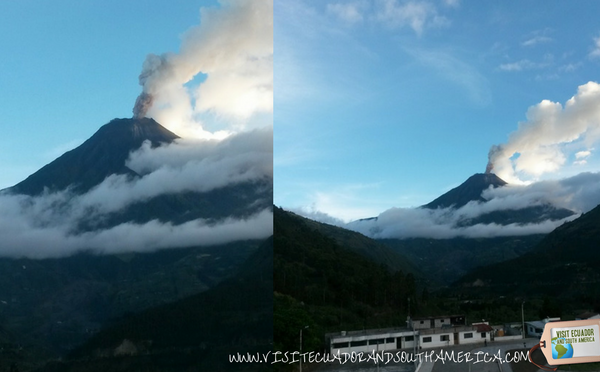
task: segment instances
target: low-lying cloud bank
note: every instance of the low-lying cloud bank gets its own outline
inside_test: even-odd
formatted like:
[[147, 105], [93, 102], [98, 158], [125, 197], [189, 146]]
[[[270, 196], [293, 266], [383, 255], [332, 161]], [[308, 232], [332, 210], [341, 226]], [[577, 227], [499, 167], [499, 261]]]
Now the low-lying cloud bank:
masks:
[[[600, 173], [582, 173], [575, 176], [559, 180], [541, 181], [528, 185], [511, 185], [485, 190], [482, 194], [486, 202], [473, 201], [458, 209], [452, 208], [429, 209], [421, 208], [392, 208], [383, 212], [375, 218], [360, 220], [346, 224], [323, 213], [305, 213], [302, 209], [295, 212], [320, 221], [344, 227], [374, 238], [395, 238], [400, 239], [421, 237], [443, 239], [458, 237], [481, 238], [489, 237], [514, 236], [548, 233], [565, 222], [575, 219], [582, 213], [586, 213], [600, 204]], [[572, 216], [557, 220], [548, 219], [534, 223], [514, 223], [503, 225], [494, 223], [469, 225], [465, 222], [493, 212], [518, 211], [532, 207], [551, 207], [568, 209], [576, 213]]]
[[201, 193], [246, 182], [259, 181], [272, 182], [272, 138], [273, 134], [271, 127], [236, 134], [222, 141], [181, 139], [174, 143], [153, 149], [147, 143], [131, 154], [127, 166], [141, 175], [138, 179], [127, 175], [112, 175], [85, 194], [78, 195], [69, 190], [35, 196], [15, 195], [5, 192], [0, 196], [0, 256], [9, 257], [45, 258], [67, 256], [80, 251], [90, 251], [96, 253], [144, 252], [165, 248], [221, 244], [238, 240], [265, 238], [272, 234], [272, 213], [270, 209], [259, 211], [246, 218], [237, 219], [231, 216], [220, 221], [194, 220], [178, 225], [153, 220], [143, 224], [125, 223], [107, 229], [90, 232], [78, 232], [77, 225], [84, 218], [89, 220], [106, 218], [107, 214], [121, 211], [131, 204], [144, 201], [160, 195], [192, 191]]

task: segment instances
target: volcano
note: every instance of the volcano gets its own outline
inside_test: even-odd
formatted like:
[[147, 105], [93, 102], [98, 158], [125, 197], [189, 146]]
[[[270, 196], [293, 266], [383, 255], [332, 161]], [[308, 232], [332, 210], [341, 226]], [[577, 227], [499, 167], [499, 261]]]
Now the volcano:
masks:
[[481, 195], [483, 191], [484, 191], [491, 187], [495, 188], [507, 185], [507, 183], [496, 175], [492, 173], [479, 173], [470, 177], [459, 186], [442, 195], [431, 202], [423, 206], [425, 208], [431, 209], [452, 207], [459, 208], [471, 201], [485, 201]]
[[[125, 165], [130, 154], [141, 147], [148, 140], [153, 148], [169, 144], [180, 138], [151, 118], [127, 118], [113, 120], [103, 126], [79, 147], [67, 152], [14, 186], [3, 191], [12, 194], [20, 194], [34, 196], [67, 190], [73, 195], [82, 195], [93, 189], [111, 175], [126, 175], [132, 181], [143, 177]], [[229, 217], [242, 218], [272, 206], [272, 179], [254, 179], [227, 185], [204, 192], [188, 191], [162, 194], [137, 201], [128, 205], [123, 209], [104, 215], [99, 218], [95, 216], [81, 219], [74, 233], [86, 232], [110, 228], [125, 223], [143, 224], [153, 220], [172, 223], [176, 225], [200, 218], [216, 221]]]
[[78, 194], [84, 193], [100, 183], [108, 176], [112, 174], [129, 174], [133, 176], [138, 176], [134, 171], [124, 165], [131, 151], [138, 149], [144, 141], [150, 141], [153, 147], [172, 142], [179, 137], [162, 126], [154, 120], [149, 118], [140, 119], [115, 119], [104, 125], [91, 137], [81, 145], [73, 150], [69, 151], [31, 175], [23, 181], [8, 189], [11, 193], [35, 196], [40, 194], [46, 190], [50, 192], [61, 191], [70, 186], [72, 191]]
[[[463, 220], [459, 223], [459, 226], [470, 226], [481, 223], [486, 224], [494, 223], [500, 225], [538, 223], [548, 220], [560, 220], [575, 214], [573, 211], [562, 208], [558, 208], [548, 203], [540, 205], [532, 206], [516, 209], [497, 210], [480, 215], [474, 218]], [[464, 206], [470, 202], [479, 202], [484, 203], [488, 201], [481, 195], [484, 191], [490, 188], [504, 187], [509, 184], [493, 173], [479, 173], [471, 176], [467, 180], [457, 187], [445, 193], [429, 203], [422, 206], [421, 208], [431, 209], [446, 208], [458, 209]]]
[[[130, 154], [149, 142], [151, 147], [178, 146], [178, 136], [150, 118], [115, 119], [104, 125], [80, 146], [65, 153], [21, 182], [0, 192], [8, 205], [16, 199], [23, 210], [13, 215], [23, 224], [0, 226], [16, 236], [30, 237], [40, 234], [50, 239], [39, 239], [29, 245], [16, 239], [6, 239], [0, 247], [10, 253], [19, 250], [12, 245], [24, 247], [24, 252], [13, 257], [0, 255], [0, 286], [2, 314], [0, 337], [5, 352], [0, 351], [0, 360], [5, 361], [6, 356], [25, 345], [40, 356], [14, 354], [14, 361], [44, 360], [51, 356], [61, 356], [109, 322], [124, 315], [193, 296], [215, 286], [235, 273], [239, 267], [261, 244], [261, 239], [231, 229], [221, 234], [227, 239], [205, 240], [197, 231], [212, 233], [212, 229], [237, 220], [252, 221], [252, 216], [272, 206], [272, 177], [261, 173], [229, 182], [213, 183], [212, 187], [156, 188], [157, 192], [140, 195], [134, 185], [154, 183], [153, 172], [139, 174], [127, 166]], [[200, 155], [195, 153], [186, 158], [187, 164], [214, 161], [213, 153], [208, 150]], [[197, 183], [213, 181], [198, 167], [190, 167], [186, 174], [199, 175], [192, 179]], [[130, 198], [113, 208], [102, 208], [132, 188]], [[102, 242], [103, 246], [96, 248], [87, 243], [94, 237], [114, 236]], [[148, 245], [164, 238], [170, 242], [153, 249], [146, 249]], [[90, 205], [81, 201], [100, 194]], [[114, 246], [122, 243], [127, 245], [124, 250], [115, 251]], [[156, 172], [169, 168], [168, 164], [158, 164]], [[179, 180], [165, 177], [159, 181], [175, 183]], [[148, 231], [164, 228], [151, 238]], [[124, 187], [110, 187], [115, 179]], [[230, 154], [224, 150], [217, 154], [226, 157]], [[39, 256], [30, 256], [27, 252], [40, 252]], [[169, 322], [154, 325], [168, 328]], [[45, 252], [60, 252], [55, 257]], [[224, 170], [239, 171], [233, 166]], [[106, 366], [100, 370], [117, 370]], [[5, 329], [14, 337], [5, 336]]]

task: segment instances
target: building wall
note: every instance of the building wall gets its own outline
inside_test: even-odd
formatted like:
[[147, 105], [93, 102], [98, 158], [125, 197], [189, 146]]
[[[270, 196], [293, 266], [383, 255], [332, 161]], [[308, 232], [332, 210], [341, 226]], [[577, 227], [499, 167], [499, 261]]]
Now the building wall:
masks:
[[459, 332], [459, 344], [465, 344], [482, 343], [486, 341], [490, 341], [490, 332], [477, 332], [477, 330], [473, 330], [471, 331], [465, 331]]
[[420, 335], [420, 345], [423, 349], [437, 347], [444, 347], [449, 346], [454, 344], [454, 336], [452, 332], [448, 333], [441, 333]]
[[412, 348], [414, 345], [414, 341], [406, 341], [406, 336], [413, 336], [413, 340], [415, 338], [412, 331], [400, 332], [353, 336], [351, 335], [332, 338], [330, 342], [330, 353], [335, 354], [339, 352], [344, 353], [361, 352], [384, 351], [394, 350], [398, 349], [398, 344], [400, 344], [400, 348]]
[[421, 329], [440, 328], [445, 325], [451, 324], [450, 319], [449, 317], [441, 317], [443, 318], [428, 319], [418, 320], [420, 319], [413, 320], [413, 323], [414, 329]]
[[527, 336], [541, 337], [543, 332], [543, 328], [539, 328], [534, 325], [527, 323], [525, 323], [526, 333]]

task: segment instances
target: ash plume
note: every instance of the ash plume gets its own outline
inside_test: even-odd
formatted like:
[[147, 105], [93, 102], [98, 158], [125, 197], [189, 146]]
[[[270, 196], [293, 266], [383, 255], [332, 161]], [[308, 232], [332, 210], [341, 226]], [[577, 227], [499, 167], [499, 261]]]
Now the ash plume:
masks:
[[577, 93], [564, 104], [545, 100], [529, 108], [526, 114], [526, 121], [519, 123], [518, 129], [510, 134], [507, 142], [500, 145], [495, 145], [490, 148], [488, 169], [509, 183], [518, 184], [528, 183], [537, 180], [541, 176], [547, 173], [555, 173], [567, 165], [576, 166], [581, 166], [592, 153], [594, 145], [600, 138], [600, 84], [592, 81], [578, 87]]
[[[222, 116], [246, 119], [256, 112], [272, 112], [273, 98], [273, 0], [220, 0], [221, 8], [204, 8], [200, 10], [200, 24], [190, 29], [183, 36], [179, 53], [149, 54], [144, 62], [139, 79], [142, 91], [135, 104], [133, 112], [135, 118], [147, 116], [152, 117], [176, 133], [183, 135], [199, 132], [205, 136], [211, 134], [202, 130], [202, 124], [198, 119], [199, 115], [210, 113]], [[192, 88], [189, 83], [202, 74], [206, 79]]]
[[147, 112], [151, 107], [154, 100], [153, 96], [150, 93], [142, 92], [137, 98], [133, 110], [133, 118], [137, 119], [146, 117]]
[[492, 146], [489, 151], [488, 156], [488, 161], [485, 172], [486, 174], [490, 174], [493, 173], [494, 167], [494, 162], [496, 157], [501, 151], [501, 146], [499, 145], [492, 145]]

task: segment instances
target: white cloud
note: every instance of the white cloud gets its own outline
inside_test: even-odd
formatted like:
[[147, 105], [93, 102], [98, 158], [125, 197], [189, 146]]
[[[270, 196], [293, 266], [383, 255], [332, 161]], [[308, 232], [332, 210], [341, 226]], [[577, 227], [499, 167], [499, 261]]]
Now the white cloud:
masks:
[[587, 158], [591, 155], [591, 151], [580, 151], [575, 154], [575, 156], [576, 160], [572, 163], [575, 165], [586, 165], [587, 163]]
[[589, 53], [589, 57], [592, 58], [596, 58], [600, 57], [600, 36], [596, 38], [594, 38], [594, 43], [593, 50]]
[[375, 1], [375, 10], [374, 19], [379, 22], [382, 22], [391, 28], [395, 28], [410, 27], [416, 34], [421, 35], [426, 28], [435, 28], [447, 26], [449, 24], [449, 20], [443, 16], [438, 15], [436, 7], [430, 3], [423, 1], [419, 2], [413, 1], [382, 0]]
[[[272, 232], [272, 215], [269, 208], [246, 218], [229, 217], [216, 221], [199, 219], [176, 225], [155, 220], [143, 224], [125, 223], [102, 230], [82, 233], [77, 230], [81, 221], [103, 221], [111, 213], [122, 211], [129, 205], [161, 195], [192, 191], [201, 193], [245, 182], [272, 184], [272, 127], [232, 135], [223, 141], [207, 140], [184, 140], [152, 149], [147, 143], [131, 154], [127, 165], [143, 176], [135, 179], [124, 175], [112, 175], [85, 194], [77, 195], [68, 190], [34, 196], [0, 194], [0, 235], [5, 236], [0, 243], [0, 256], [41, 258], [66, 256], [79, 251], [91, 251], [95, 253], [111, 253], [129, 251], [151, 251], [156, 249], [218, 244], [242, 239], [267, 238]], [[248, 200], [246, 207], [251, 207], [257, 200]]]
[[21, 203], [29, 202], [20, 196], [0, 196], [0, 205], [3, 212], [0, 216], [0, 234], [5, 237], [0, 244], [0, 256], [17, 258], [24, 257], [37, 259], [63, 257], [83, 251], [87, 251], [98, 254], [110, 254], [128, 252], [151, 252], [159, 249], [222, 244], [238, 240], [266, 238], [272, 234], [272, 214], [270, 210], [265, 210], [247, 218], [239, 219], [228, 218], [217, 222], [212, 222], [201, 219], [187, 222], [180, 225], [174, 225], [153, 220], [144, 224], [126, 223], [108, 229], [76, 235], [72, 234], [66, 225], [54, 225], [48, 226], [32, 224], [31, 220], [20, 211]]
[[544, 66], [541, 64], [535, 63], [527, 59], [524, 59], [519, 61], [511, 63], [502, 64], [499, 66], [500, 70], [512, 72], [519, 71], [534, 69], [539, 68]]
[[560, 180], [542, 181], [525, 186], [510, 185], [484, 191], [481, 195], [487, 202], [471, 202], [458, 209], [450, 208], [432, 210], [423, 208], [392, 208], [382, 213], [375, 219], [351, 222], [346, 227], [374, 238], [407, 238], [422, 237], [443, 239], [457, 237], [488, 237], [525, 235], [547, 233], [566, 222], [579, 216], [575, 215], [564, 219], [552, 221], [548, 220], [537, 223], [499, 225], [494, 223], [465, 226], [464, 222], [482, 215], [495, 211], [518, 210], [529, 207], [550, 205], [560, 208], [570, 209], [578, 213], [588, 212], [600, 204], [600, 173], [582, 173], [576, 176]]
[[553, 39], [549, 37], [545, 36], [541, 36], [539, 35], [531, 38], [521, 43], [521, 45], [527, 47], [534, 46], [539, 44], [546, 43], [553, 41]]
[[448, 239], [457, 237], [482, 238], [505, 236], [516, 236], [547, 233], [564, 223], [567, 220], [553, 221], [546, 221], [541, 223], [524, 225], [516, 224], [503, 225], [493, 224], [479, 224], [463, 227], [455, 225], [459, 220], [455, 214], [448, 210], [409, 209], [393, 208], [381, 214], [375, 219], [353, 222], [345, 227], [376, 239], [385, 239], [394, 238], [399, 239], [423, 237], [437, 239]]
[[580, 159], [589, 157], [591, 155], [591, 151], [580, 151], [576, 153], [575, 156], [578, 159]]
[[509, 183], [521, 183], [534, 180], [546, 173], [552, 173], [561, 170], [566, 163], [568, 152], [587, 151], [600, 139], [600, 85], [592, 81], [579, 87], [576, 95], [567, 101], [564, 106], [559, 103], [545, 100], [536, 105], [529, 108], [526, 114], [527, 120], [519, 123], [518, 129], [509, 135], [509, 139], [507, 143], [492, 147], [489, 154], [490, 162], [493, 166], [493, 172]]
[[[201, 8], [199, 25], [190, 29], [184, 35], [179, 54], [149, 55], [144, 63], [140, 81], [145, 92], [153, 96], [154, 101], [147, 114], [181, 136], [208, 138], [223, 137], [223, 132], [215, 134], [205, 129], [201, 118], [207, 115], [224, 116], [230, 119], [222, 131], [236, 131], [243, 127], [249, 117], [260, 112], [273, 113], [273, 0], [221, 0], [221, 8]], [[193, 88], [185, 85], [201, 73], [206, 79]]]
[[580, 62], [576, 62], [578, 63], [570, 63], [563, 65], [558, 68], [559, 71], [564, 72], [572, 72], [576, 70], [582, 66], [583, 64]]
[[363, 22], [364, 18], [363, 14], [370, 5], [365, 1], [352, 1], [354, 2], [342, 3], [335, 3], [327, 5], [327, 11], [332, 14], [338, 17], [344, 21], [351, 24]]
[[336, 226], [344, 227], [346, 225], [346, 221], [332, 216], [324, 212], [319, 211], [314, 209], [304, 208], [287, 208], [287, 210], [294, 213], [312, 220]]
[[446, 6], [455, 7], [461, 6], [460, 5], [460, 0], [445, 0], [443, 1]]

